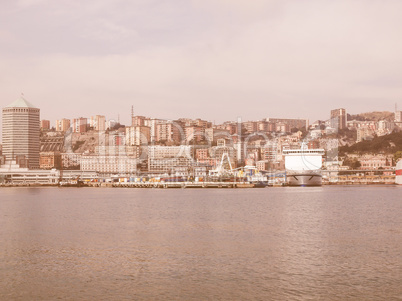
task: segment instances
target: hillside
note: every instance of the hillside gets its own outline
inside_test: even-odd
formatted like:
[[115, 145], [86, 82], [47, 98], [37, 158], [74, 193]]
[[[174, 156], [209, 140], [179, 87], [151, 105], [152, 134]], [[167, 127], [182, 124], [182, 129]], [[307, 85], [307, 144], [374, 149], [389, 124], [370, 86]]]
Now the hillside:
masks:
[[394, 114], [393, 112], [385, 111], [380, 112], [378, 111], [374, 111], [376, 112], [359, 113], [361, 114], [352, 115], [348, 114], [348, 121], [352, 120], [363, 121], [373, 121], [386, 120], [390, 121], [394, 120]]
[[394, 132], [390, 134], [378, 137], [376, 137], [372, 140], [362, 141], [353, 145], [341, 147], [339, 150], [341, 154], [348, 153], [382, 153], [393, 154], [398, 151], [402, 151], [402, 132]]

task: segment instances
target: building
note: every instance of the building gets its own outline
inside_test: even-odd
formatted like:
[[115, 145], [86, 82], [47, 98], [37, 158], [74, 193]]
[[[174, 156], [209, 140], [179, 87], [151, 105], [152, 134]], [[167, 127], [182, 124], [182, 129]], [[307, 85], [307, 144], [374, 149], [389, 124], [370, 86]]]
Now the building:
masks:
[[260, 132], [269, 132], [269, 125], [271, 124], [266, 121], [258, 121], [257, 124], [257, 131]]
[[83, 133], [87, 132], [89, 126], [87, 118], [80, 117], [80, 118], [73, 119], [72, 124], [73, 132], [78, 133]]
[[195, 165], [195, 163], [191, 158], [185, 157], [176, 157], [172, 158], [162, 158], [164, 159], [149, 158], [148, 164], [149, 172], [154, 173], [168, 173], [175, 174], [179, 167], [179, 169], [183, 169], [184, 168], [188, 170], [189, 169], [193, 166]]
[[316, 149], [320, 148], [320, 141], [318, 140], [311, 140], [309, 141], [308, 142], [308, 149]]
[[156, 128], [157, 124], [161, 123], [166, 122], [166, 121], [154, 118], [149, 118], [145, 123], [150, 129], [150, 142], [152, 143], [156, 141]]
[[243, 124], [242, 124], [244, 128], [245, 128], [248, 133], [253, 133], [257, 131], [258, 129], [258, 123], [255, 121], [246, 121], [248, 122], [243, 122]]
[[375, 155], [367, 154], [358, 158], [361, 164], [361, 165], [360, 169], [364, 170], [383, 169], [390, 169], [392, 165], [392, 155], [377, 154]]
[[231, 140], [231, 136], [229, 131], [225, 129], [210, 128], [206, 128], [208, 129], [205, 129], [205, 137], [208, 143], [212, 144], [212, 143], [217, 141], [220, 138], [224, 138], [230, 140]]
[[54, 169], [52, 168], [60, 169], [62, 160], [61, 159], [61, 153], [58, 151], [54, 151], [52, 152], [41, 152], [40, 155], [40, 169]]
[[291, 132], [291, 127], [288, 123], [282, 122], [277, 122], [279, 123], [275, 123], [275, 131], [278, 132], [283, 133], [287, 133]]
[[402, 111], [395, 111], [395, 117], [394, 121], [399, 123], [402, 122]]
[[273, 125], [274, 124], [283, 124], [283, 125], [291, 130], [295, 128], [299, 129], [304, 128], [304, 129], [308, 129], [309, 125], [309, 123], [308, 119], [295, 119], [277, 118], [266, 118], [266, 120], [265, 121], [271, 124], [270, 127], [275, 128]]
[[22, 97], [4, 108], [2, 112], [3, 116], [2, 127], [3, 154], [6, 158], [7, 161], [16, 161], [18, 155], [25, 157], [27, 166], [30, 170], [39, 168], [40, 135], [40, 109], [31, 104]]
[[261, 149], [262, 157], [263, 161], [276, 162], [278, 161], [278, 146], [276, 142], [274, 141], [273, 141]]
[[94, 171], [103, 174], [132, 174], [136, 173], [137, 167], [137, 158], [124, 155], [83, 155], [81, 159], [81, 171]]
[[257, 170], [262, 171], [268, 171], [269, 169], [269, 161], [265, 160], [261, 160], [256, 162], [256, 166]]
[[155, 141], [157, 142], [172, 143], [180, 143], [181, 141], [181, 128], [173, 123], [174, 122], [164, 121], [160, 121], [156, 124], [155, 135]]
[[41, 120], [41, 122], [40, 126], [42, 131], [50, 130], [50, 121], [48, 120]]
[[126, 145], [132, 146], [147, 145], [150, 143], [150, 127], [146, 126], [133, 126], [129, 127], [126, 127]]
[[357, 139], [356, 141], [357, 143], [362, 141], [364, 140], [368, 140], [373, 139], [375, 132], [373, 129], [367, 127], [357, 128]]
[[98, 178], [98, 175], [94, 172], [70, 171], [59, 171], [55, 169], [49, 170], [31, 170], [20, 168], [16, 165], [11, 164], [6, 167], [0, 167], [0, 183], [19, 184], [52, 184], [54, 185], [58, 183], [60, 179], [68, 181], [79, 178], [84, 181], [92, 181]]
[[101, 115], [97, 115], [95, 116], [91, 116], [89, 126], [93, 128], [94, 130], [99, 131], [105, 131], [106, 129], [106, 120], [105, 116]]
[[11, 162], [5, 166], [0, 166], [0, 183], [15, 184], [21, 184], [25, 185], [32, 184], [56, 184], [59, 179], [59, 173], [56, 169], [50, 170], [30, 170], [27, 168], [22, 168], [13, 162]]
[[188, 145], [172, 146], [162, 146], [156, 145], [154, 146], [148, 146], [148, 154], [149, 158], [157, 159], [170, 158], [181, 157], [192, 158], [193, 148], [193, 147]]
[[393, 131], [395, 127], [395, 124], [396, 123], [385, 120], [379, 120], [378, 123], [376, 133], [379, 136], [381, 136], [389, 134]]
[[198, 148], [200, 149], [196, 149], [196, 159], [199, 160], [204, 160], [209, 158], [209, 152], [208, 148]]
[[338, 109], [331, 110], [330, 119], [330, 126], [335, 129], [342, 130], [342, 129], [346, 129], [347, 117], [346, 110], [342, 108]]
[[199, 118], [194, 120], [194, 119], [185, 118], [181, 118], [177, 120], [177, 123], [181, 124], [184, 127], [188, 127], [193, 126], [202, 127], [205, 131], [205, 128], [208, 128], [212, 126], [212, 123], [205, 120], [203, 120]]
[[56, 120], [56, 131], [61, 132], [65, 132], [69, 130], [70, 126], [70, 120], [68, 119], [62, 119], [60, 120]]
[[205, 128], [204, 128], [200, 126], [189, 126], [184, 128], [186, 129], [184, 130], [186, 138], [186, 141], [189, 142], [193, 140], [196, 142], [201, 142], [199, 141], [205, 140]]
[[237, 134], [240, 132], [241, 128], [241, 124], [240, 124], [236, 122], [235, 122], [230, 121], [226, 122], [221, 125], [216, 126], [217, 129], [224, 130], [228, 131], [230, 135]]
[[144, 116], [132, 116], [132, 126], [144, 126], [148, 125], [146, 124], [149, 118], [148, 118]]
[[106, 125], [108, 127], [106, 128], [110, 130], [112, 129], [119, 123], [115, 121], [116, 120], [110, 119], [111, 120], [107, 121]]
[[62, 153], [61, 156], [63, 170], [64, 169], [79, 170], [80, 168], [81, 161], [82, 155], [80, 154], [75, 153], [71, 152], [66, 152], [68, 153]]

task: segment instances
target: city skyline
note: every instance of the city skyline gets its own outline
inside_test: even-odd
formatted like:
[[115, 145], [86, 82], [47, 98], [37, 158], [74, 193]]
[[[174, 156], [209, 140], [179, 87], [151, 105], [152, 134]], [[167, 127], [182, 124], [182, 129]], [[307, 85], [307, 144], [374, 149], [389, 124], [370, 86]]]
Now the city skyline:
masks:
[[[240, 114], [236, 117], [231, 119], [221, 120], [217, 122], [208, 118], [194, 117], [179, 114], [177, 118], [164, 118], [160, 116], [150, 115], [136, 114], [133, 104], [131, 107], [131, 111], [126, 110], [123, 114], [118, 113], [117, 118], [109, 118], [109, 115], [96, 112], [92, 112], [88, 115], [84, 115], [80, 113], [70, 116], [63, 115], [63, 113], [57, 113], [58, 118], [47, 118], [40, 116], [41, 122], [46, 122], [49, 124], [49, 128], [57, 128], [57, 122], [62, 122], [62, 120], [72, 122], [81, 119], [86, 121], [89, 126], [92, 126], [92, 119], [102, 118], [103, 122], [106, 123], [112, 122], [114, 124], [120, 123], [123, 126], [131, 126], [133, 122], [133, 118], [137, 117], [149, 119], [171, 121], [176, 121], [182, 119], [202, 120], [210, 122], [217, 125], [232, 122], [251, 122], [275, 120], [287, 119], [300, 120], [306, 120], [308, 126], [315, 122], [323, 122], [332, 120], [334, 118], [333, 111], [343, 110], [345, 115], [343, 128], [344, 126], [345, 128], [348, 115], [356, 115], [370, 113], [384, 113], [386, 112], [393, 113], [395, 119], [402, 114], [401, 109], [396, 102], [394, 105], [394, 111], [383, 109], [385, 110], [373, 111], [371, 112], [363, 110], [358, 112], [350, 112], [344, 108], [332, 109], [327, 112], [326, 116], [322, 116], [318, 119], [312, 120], [306, 117], [290, 118], [285, 118], [284, 114], [277, 116], [266, 116], [256, 119], [244, 119]], [[20, 97], [16, 98], [13, 102], [24, 101], [28, 101], [23, 93], [21, 93]], [[331, 121], [332, 126], [333, 128], [338, 126], [333, 125]], [[70, 127], [69, 123], [66, 127]], [[125, 118], [119, 118], [123, 116]]]
[[[101, 114], [116, 119], [119, 113], [122, 123], [128, 123], [131, 114], [122, 114], [134, 104], [137, 115], [174, 119], [185, 116], [219, 122], [236, 119], [240, 114], [244, 120], [255, 120], [268, 117], [307, 118], [311, 121], [322, 118], [331, 108], [346, 107], [349, 113], [359, 113], [364, 106], [365, 111], [393, 110], [395, 103], [402, 107], [401, 98], [402, 62], [399, 55], [402, 49], [399, 32], [402, 24], [398, 13], [402, 7], [401, 2], [351, 1], [252, 1], [175, 1], [167, 3], [160, 1], [89, 1], [83, 4], [42, 0], [17, 0], [0, 3], [0, 65], [0, 79], [3, 84], [2, 101], [4, 105], [15, 100], [20, 92], [42, 109], [42, 118], [50, 120], [80, 115]], [[67, 116], [58, 116], [60, 110]]]
[[[261, 122], [267, 122], [273, 120], [274, 122], [284, 120], [298, 120], [306, 122], [306, 128], [315, 122], [330, 122], [331, 126], [336, 128], [339, 126], [335, 123], [333, 113], [335, 111], [342, 110], [344, 115], [343, 124], [342, 128], [346, 127], [347, 116], [351, 113], [345, 108], [332, 109], [323, 118], [312, 121], [307, 118], [285, 118], [281, 116], [274, 117], [270, 116], [253, 120], [249, 119], [243, 119], [240, 115], [231, 120], [225, 120], [222, 122], [217, 122], [214, 120], [199, 118], [192, 118], [188, 116], [180, 116], [175, 119], [165, 119], [158, 116], [144, 116], [135, 114], [134, 106], [131, 106], [130, 116], [128, 121], [127, 118], [122, 119], [128, 122], [120, 121], [121, 126], [129, 127], [133, 125], [134, 116], [151, 120], [169, 121], [174, 122], [183, 119], [201, 120], [209, 122], [214, 125], [229, 123], [236, 122], [234, 123]], [[60, 127], [64, 131], [71, 126], [74, 132], [74, 127], [78, 126], [76, 122], [88, 129], [92, 127], [97, 131], [101, 130], [105, 130], [114, 125], [119, 123], [120, 113], [116, 119], [110, 118], [106, 115], [102, 115], [92, 112], [89, 116], [84, 116], [79, 113], [75, 114], [74, 117], [68, 117], [64, 116], [63, 118], [55, 119], [47, 119], [40, 115], [41, 127], [43, 122], [49, 125], [46, 127], [50, 129], [53, 128], [60, 132]], [[395, 103], [395, 112], [388, 111], [393, 114], [395, 121], [400, 122], [402, 112], [399, 107]], [[22, 93], [14, 102], [29, 102]], [[69, 123], [62, 126], [61, 122], [65, 122], [65, 121]], [[370, 113], [368, 112], [359, 112], [358, 114]], [[0, 145], [3, 140], [0, 136]], [[0, 130], [2, 130], [2, 124], [0, 124]], [[103, 121], [99, 123], [99, 118]], [[377, 111], [381, 113], [386, 111]], [[127, 110], [125, 114], [129, 114]]]

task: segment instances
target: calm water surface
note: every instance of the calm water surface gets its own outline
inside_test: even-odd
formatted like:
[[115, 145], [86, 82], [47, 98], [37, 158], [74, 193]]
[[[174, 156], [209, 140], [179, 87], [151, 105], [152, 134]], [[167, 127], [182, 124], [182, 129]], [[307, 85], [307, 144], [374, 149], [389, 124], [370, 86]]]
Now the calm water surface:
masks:
[[0, 300], [402, 300], [402, 187], [321, 187], [314, 188], [216, 189], [172, 189], [42, 188], [0, 188]]

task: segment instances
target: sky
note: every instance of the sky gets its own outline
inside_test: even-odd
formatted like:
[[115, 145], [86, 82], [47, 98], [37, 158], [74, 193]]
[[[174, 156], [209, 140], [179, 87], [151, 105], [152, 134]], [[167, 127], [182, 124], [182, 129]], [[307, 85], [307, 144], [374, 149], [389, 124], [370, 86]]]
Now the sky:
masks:
[[132, 104], [136, 115], [170, 119], [182, 117], [201, 118], [219, 123], [229, 119], [258, 120], [269, 117], [307, 118], [311, 121], [328, 119], [331, 109], [343, 107], [350, 113], [377, 111], [393, 111], [396, 103], [402, 108], [402, 1], [395, 0], [125, 0], [0, 0], [0, 101], [2, 108], [24, 94], [26, 99], [41, 109], [41, 119], [50, 119], [53, 126], [56, 119], [103, 115], [129, 125]]

